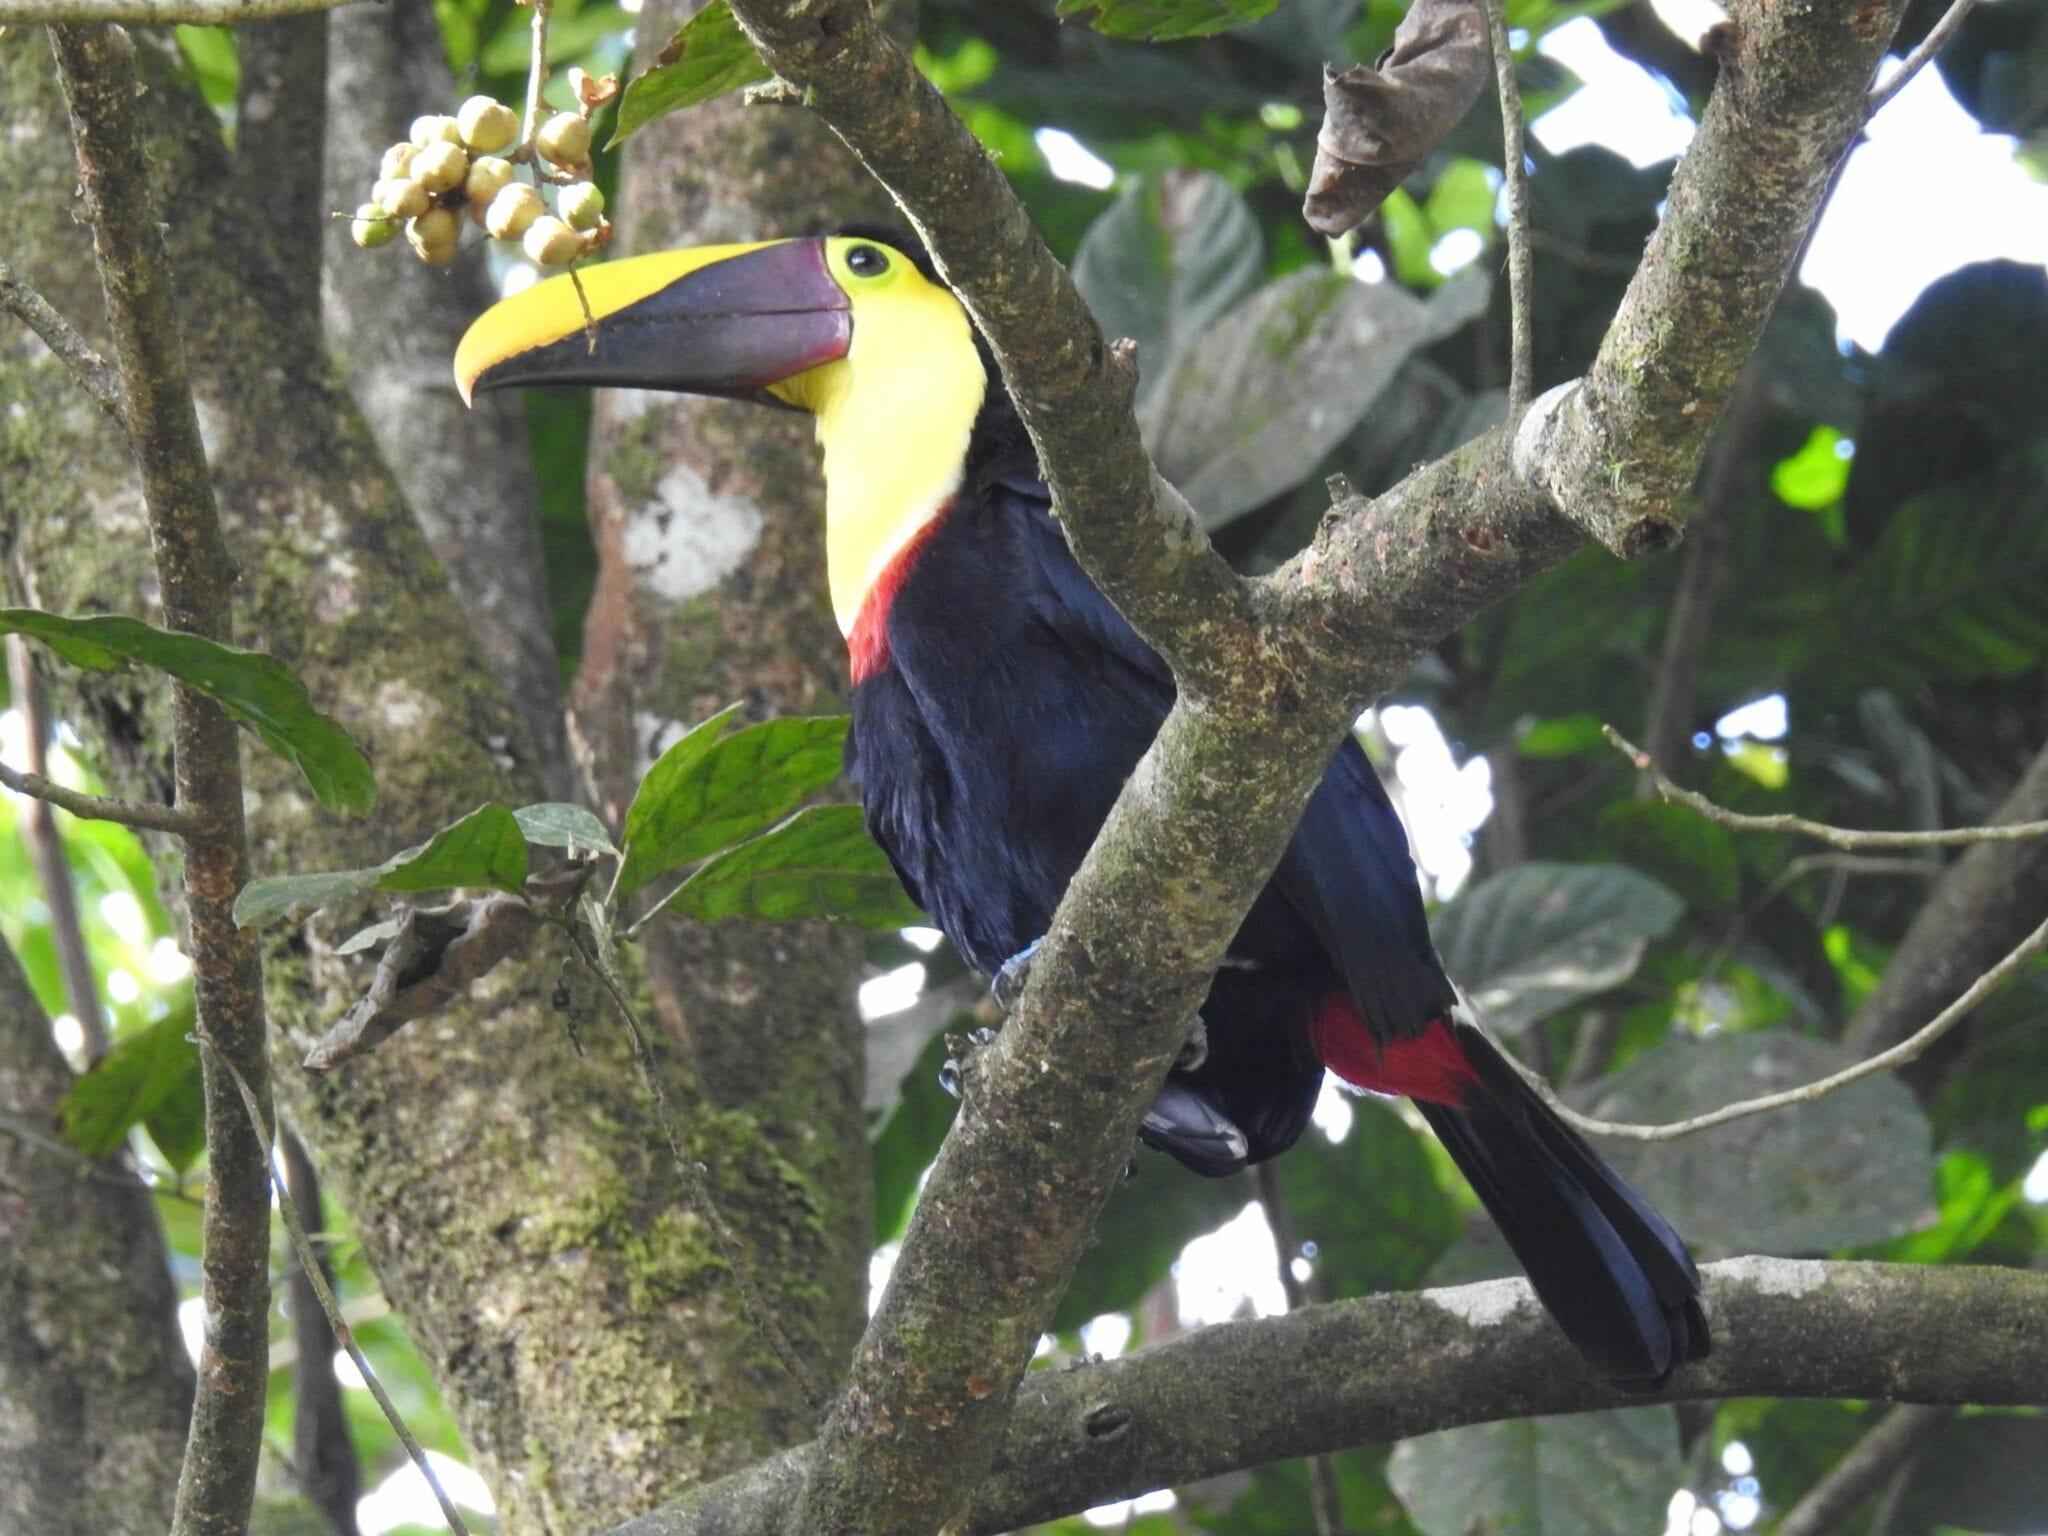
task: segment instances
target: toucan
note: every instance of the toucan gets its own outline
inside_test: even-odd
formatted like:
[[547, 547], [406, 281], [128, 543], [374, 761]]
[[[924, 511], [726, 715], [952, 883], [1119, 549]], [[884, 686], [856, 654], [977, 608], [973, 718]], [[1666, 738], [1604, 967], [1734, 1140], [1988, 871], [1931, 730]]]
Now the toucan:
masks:
[[[485, 311], [461, 341], [454, 364], [461, 393], [539, 385], [625, 386], [749, 400], [812, 413], [823, 452], [830, 598], [849, 651], [853, 721], [846, 751], [870, 828], [911, 895], [973, 966], [1013, 985], [1124, 783], [1175, 700], [1172, 673], [1094, 585], [1067, 548], [1042, 471], [986, 345], [920, 245], [906, 236], [861, 231], [642, 255], [541, 282]], [[1477, 1193], [1565, 1334], [1592, 1366], [1619, 1385], [1650, 1389], [1710, 1347], [1694, 1261], [1669, 1223], [1545, 1104], [1482, 1033], [1434, 949], [1403, 826], [1359, 744], [1341, 741], [1272, 879], [1252, 906], [1201, 1008], [1200, 1027], [1145, 1120], [1141, 1137], [1202, 1174], [1225, 1176], [1288, 1149], [1307, 1125], [1327, 1068], [1357, 1088], [1411, 1098]]]

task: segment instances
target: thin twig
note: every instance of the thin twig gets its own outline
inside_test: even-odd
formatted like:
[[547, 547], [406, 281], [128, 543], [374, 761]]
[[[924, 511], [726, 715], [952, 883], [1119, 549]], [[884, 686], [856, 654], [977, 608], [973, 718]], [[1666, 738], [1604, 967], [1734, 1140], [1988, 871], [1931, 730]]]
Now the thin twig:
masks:
[[1533, 366], [1531, 264], [1529, 244], [1529, 207], [1525, 160], [1525, 121], [1508, 30], [1504, 0], [1486, 0], [1503, 125], [1510, 301], [1511, 361], [1507, 420], [1518, 421], [1531, 400]]
[[1949, 8], [1913, 51], [1904, 58], [1899, 69], [1882, 84], [1873, 88], [1869, 94], [1867, 114], [1873, 116], [1895, 97], [1913, 77], [1932, 61], [1974, 7], [1975, 0], [1952, 0]]
[[0, 0], [0, 26], [55, 24], [109, 24], [137, 26], [184, 24], [223, 26], [328, 11], [360, 0]]
[[659, 1123], [683, 1182], [686, 1200], [711, 1232], [714, 1243], [740, 1291], [750, 1319], [811, 1406], [821, 1410], [828, 1399], [784, 1330], [746, 1263], [742, 1243], [716, 1203], [705, 1166], [684, 1151], [652, 1048], [633, 1006], [588, 932], [575, 921], [558, 920], [585, 965], [593, 972], [628, 1031], [641, 1077], [650, 1095]]
[[1802, 1086], [1744, 1100], [1687, 1119], [1659, 1125], [1612, 1122], [1584, 1115], [1562, 1102], [1547, 1083], [1509, 1056], [1510, 1062], [1554, 1109], [1575, 1128], [1590, 1134], [1647, 1142], [1667, 1141], [1775, 1109], [1812, 1102], [1860, 1080], [1908, 1064], [1920, 1056], [1988, 996], [2048, 946], [2048, 920], [2043, 923], [1922, 1028], [1897, 1045], [1842, 1070]]
[[1838, 827], [1790, 814], [1755, 815], [1731, 811], [1698, 793], [1678, 786], [1658, 768], [1649, 754], [1620, 735], [1611, 725], [1602, 727], [1607, 740], [1630, 759], [1637, 771], [1647, 775], [1662, 800], [1687, 806], [1711, 822], [1733, 830], [1803, 836], [1843, 850], [1929, 848], [2026, 841], [2048, 835], [2048, 821], [2041, 820], [2018, 823], [1921, 831], [1869, 830]]
[[[530, 0], [532, 12], [529, 67], [521, 148], [531, 150], [539, 124], [543, 93], [549, 74], [546, 58], [548, 33], [553, 0]], [[544, 170], [544, 166], [536, 158], [536, 171]]]
[[[1311, 1301], [1306, 1286], [1292, 1267], [1299, 1248], [1293, 1237], [1275, 1162], [1268, 1161], [1257, 1164], [1254, 1173], [1259, 1199], [1275, 1242], [1278, 1274], [1289, 1312], [1298, 1312]], [[1346, 1536], [1340, 1485], [1330, 1455], [1324, 1454], [1306, 1458], [1310, 1477], [1312, 1510], [1318, 1536]]]
[[[70, 1009], [80, 1028], [83, 1056], [88, 1067], [106, 1053], [110, 1043], [105, 1014], [100, 1001], [97, 978], [85, 940], [71, 867], [49, 801], [28, 795], [18, 827], [34, 861], [50, 917], [50, 928]], [[50, 732], [46, 696], [33, 655], [23, 637], [17, 634], [6, 637], [7, 665], [13, 704], [22, 718], [29, 773], [45, 776]]]
[[276, 1205], [296, 1255], [300, 1270], [319, 1302], [338, 1343], [347, 1352], [399, 1440], [432, 1491], [451, 1530], [458, 1536], [469, 1536], [468, 1529], [432, 1467], [425, 1450], [403, 1420], [357, 1342], [328, 1283], [303, 1224], [299, 1220], [290, 1192], [279, 1175], [272, 1131], [251, 1088], [233, 1062], [201, 1038], [199, 1047], [230, 1074], [241, 1098], [252, 1131], [261, 1144]]
[[118, 373], [60, 313], [0, 259], [0, 307], [17, 316], [71, 369], [78, 382], [107, 413], [121, 420], [121, 393]]
[[180, 807], [127, 801], [69, 789], [40, 774], [22, 772], [0, 763], [0, 785], [17, 793], [43, 801], [82, 818], [114, 822], [136, 829], [164, 832], [184, 836], [198, 836], [206, 834], [206, 823], [191, 811]]
[[[269, 1352], [268, 1189], [263, 1151], [235, 1111], [236, 1092], [219, 1065], [232, 1061], [262, 1101], [269, 1084], [262, 968], [252, 935], [235, 926], [231, 907], [248, 874], [239, 735], [223, 708], [184, 682], [173, 683], [171, 712], [173, 799], [198, 831], [185, 839], [183, 878], [187, 947], [193, 959], [197, 1033], [214, 1048], [202, 1062], [208, 1178], [201, 1253], [204, 1324], [195, 1393], [171, 1526], [172, 1536], [237, 1536], [248, 1527], [261, 1444]], [[142, 118], [147, 106], [134, 69], [135, 42], [120, 27], [60, 25], [48, 31], [65, 92], [121, 389], [126, 435], [139, 475], [165, 625], [223, 642], [234, 637], [234, 566], [225, 543], [187, 370]]]

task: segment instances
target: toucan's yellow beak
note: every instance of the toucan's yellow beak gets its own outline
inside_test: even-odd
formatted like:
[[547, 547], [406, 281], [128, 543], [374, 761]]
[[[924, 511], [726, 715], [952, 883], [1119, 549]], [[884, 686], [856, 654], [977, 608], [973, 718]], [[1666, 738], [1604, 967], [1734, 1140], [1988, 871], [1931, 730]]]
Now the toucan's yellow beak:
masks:
[[543, 281], [485, 311], [464, 335], [454, 359], [455, 380], [466, 403], [477, 393], [504, 387], [557, 384], [624, 386], [782, 402], [765, 393], [770, 385], [846, 355], [852, 341], [848, 295], [828, 269], [824, 240], [803, 239], [689, 249], [618, 260]]

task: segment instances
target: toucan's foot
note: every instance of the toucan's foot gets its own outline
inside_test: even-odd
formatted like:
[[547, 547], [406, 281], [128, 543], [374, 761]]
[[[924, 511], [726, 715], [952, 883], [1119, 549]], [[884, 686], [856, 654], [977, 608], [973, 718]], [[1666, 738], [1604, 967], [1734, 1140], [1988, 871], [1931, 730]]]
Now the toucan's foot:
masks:
[[1043, 941], [1036, 939], [1003, 962], [992, 979], [990, 989], [992, 997], [1006, 1013], [1012, 1010], [1028, 982], [1035, 956]]
[[1187, 1038], [1176, 1059], [1172, 1070], [1176, 1072], [1195, 1072], [1205, 1064], [1209, 1051], [1205, 1022], [1198, 1012], [1191, 1021]]
[[1226, 1116], [1204, 1092], [1185, 1084], [1169, 1080], [1141, 1124], [1140, 1137], [1144, 1142], [1173, 1156], [1191, 1170], [1209, 1177], [1224, 1177], [1242, 1170], [1248, 1163], [1249, 1145], [1245, 1132]]
[[[959, 1042], [965, 1049], [949, 1055], [938, 1071], [938, 1081], [944, 1091], [956, 1099], [960, 1097], [964, 1072], [971, 1064], [973, 1057], [993, 1043], [996, 1037], [996, 1030], [978, 1027]], [[948, 1036], [949, 1042], [957, 1041], [958, 1037]]]

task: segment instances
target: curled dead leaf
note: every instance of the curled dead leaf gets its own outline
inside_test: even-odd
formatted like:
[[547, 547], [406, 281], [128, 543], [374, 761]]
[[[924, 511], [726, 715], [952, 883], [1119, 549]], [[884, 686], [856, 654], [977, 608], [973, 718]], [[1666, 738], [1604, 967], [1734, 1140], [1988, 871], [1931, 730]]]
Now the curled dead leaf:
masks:
[[1327, 237], [1340, 236], [1362, 223], [1469, 111], [1491, 73], [1488, 25], [1480, 0], [1415, 0], [1395, 34], [1392, 48], [1373, 66], [1325, 72], [1326, 111], [1303, 211], [1308, 224]]

